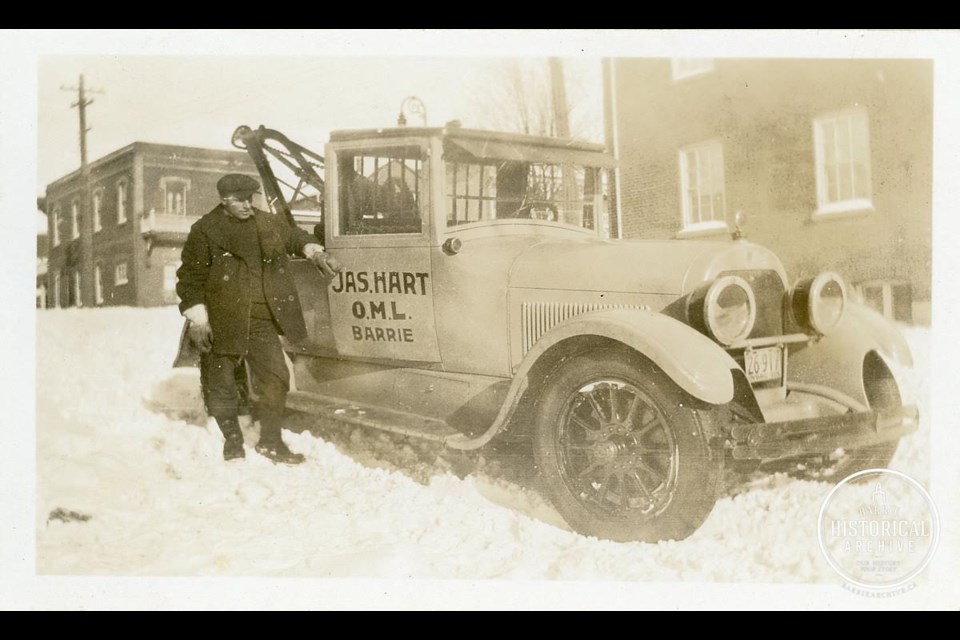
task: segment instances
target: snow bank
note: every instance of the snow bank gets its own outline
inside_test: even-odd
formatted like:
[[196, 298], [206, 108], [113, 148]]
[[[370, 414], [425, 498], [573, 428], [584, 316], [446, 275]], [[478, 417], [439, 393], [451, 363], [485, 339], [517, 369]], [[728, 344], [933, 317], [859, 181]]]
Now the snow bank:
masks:
[[[311, 430], [284, 435], [293, 450], [305, 453], [309, 462], [297, 467], [275, 466], [249, 449], [246, 461], [225, 464], [221, 458], [222, 439], [214, 422], [203, 415], [196, 371], [170, 369], [181, 322], [175, 309], [52, 310], [38, 313], [37, 380], [37, 570], [51, 574], [472, 578], [799, 582], [837, 580], [818, 552], [815, 532], [818, 509], [831, 485], [772, 475], [736, 487], [719, 502], [703, 527], [685, 542], [619, 544], [571, 533], [535, 489], [535, 478], [507, 452], [490, 451], [471, 456], [440, 451], [437, 447], [373, 431], [320, 424], [300, 416], [290, 426]], [[927, 329], [904, 329], [918, 363], [913, 372], [902, 372], [905, 399], [921, 404], [921, 431], [903, 442], [892, 466], [923, 481], [928, 477]], [[247, 429], [248, 445], [256, 436]]]

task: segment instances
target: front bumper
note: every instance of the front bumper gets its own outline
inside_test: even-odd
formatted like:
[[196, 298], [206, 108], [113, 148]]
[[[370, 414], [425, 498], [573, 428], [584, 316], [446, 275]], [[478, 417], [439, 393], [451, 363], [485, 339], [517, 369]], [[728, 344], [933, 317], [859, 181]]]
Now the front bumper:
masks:
[[732, 454], [734, 459], [747, 460], [757, 459], [767, 461], [816, 454], [827, 454], [839, 449], [855, 449], [896, 440], [917, 430], [919, 415], [916, 406], [905, 406], [897, 410], [881, 412], [867, 411], [771, 423], [737, 424], [731, 430], [733, 445]]

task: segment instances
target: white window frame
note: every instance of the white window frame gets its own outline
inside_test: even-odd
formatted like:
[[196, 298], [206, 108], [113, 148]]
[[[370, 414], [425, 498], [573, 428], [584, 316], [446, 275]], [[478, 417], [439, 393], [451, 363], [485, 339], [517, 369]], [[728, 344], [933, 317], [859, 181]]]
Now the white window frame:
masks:
[[671, 75], [674, 82], [707, 74], [713, 71], [715, 67], [715, 62], [713, 58], [671, 58]]
[[80, 237], [79, 204], [79, 199], [75, 198], [71, 201], [70, 207], [71, 217], [71, 239], [77, 239]]
[[61, 308], [61, 273], [58, 269], [58, 271], [54, 272], [53, 295], [54, 308]]
[[[873, 280], [861, 282], [855, 285], [855, 290], [861, 303], [868, 306], [867, 297], [867, 290], [875, 288], [879, 290], [881, 300], [882, 314], [889, 319], [895, 320], [895, 311], [894, 307], [895, 297], [893, 292], [896, 287], [905, 285], [909, 286], [910, 282], [894, 280]], [[911, 306], [915, 300], [912, 295], [912, 286], [911, 289]]]
[[[172, 215], [187, 215], [188, 196], [191, 186], [191, 179], [172, 176], [166, 176], [160, 179], [160, 189], [164, 213]], [[168, 197], [169, 199], [168, 187], [175, 185], [182, 185], [183, 189], [182, 211], [178, 213], [169, 206]]]
[[128, 273], [128, 263], [126, 261], [115, 264], [114, 283], [117, 286], [128, 284], [129, 280]]
[[102, 268], [99, 263], [94, 266], [94, 283], [95, 305], [102, 305], [104, 301], [103, 294], [103, 285]]
[[[817, 198], [817, 208], [813, 215], [814, 220], [842, 215], [869, 213], [874, 210], [872, 199], [872, 176], [869, 119], [866, 110], [862, 108], [852, 108], [816, 116], [813, 121], [815, 175]], [[840, 200], [830, 201], [826, 176], [826, 158], [824, 152], [824, 126], [828, 123], [835, 123], [844, 118], [849, 119], [851, 125], [855, 119], [861, 120], [864, 128], [865, 136], [864, 146], [866, 155], [865, 162], [866, 197], [852, 197]], [[846, 170], [850, 171], [851, 189], [855, 195], [857, 188], [852, 168], [856, 165], [852, 157], [854, 146], [852, 138], [854, 128], [848, 125], [848, 141], [850, 148], [851, 162]], [[836, 162], [837, 171], [841, 171], [841, 165]]]
[[[724, 156], [722, 143], [718, 140], [709, 140], [684, 147], [679, 150], [678, 154], [680, 178], [680, 190], [682, 221], [682, 228], [681, 233], [724, 232], [729, 229], [726, 214], [726, 194]], [[721, 207], [720, 220], [714, 214], [711, 220], [704, 220], [693, 221], [692, 203], [688, 197], [690, 173], [688, 154], [693, 153], [698, 155], [702, 153], [709, 154], [715, 153], [719, 160], [719, 183], [721, 187]], [[715, 169], [711, 166], [711, 178]], [[698, 176], [703, 173], [698, 171]]]
[[75, 305], [78, 309], [83, 306], [82, 301], [81, 270], [77, 269], [74, 273], [73, 284], [73, 289]]
[[[163, 274], [163, 291], [175, 292], [177, 280], [176, 273], [182, 264], [182, 260], [177, 262], [165, 264]], [[167, 276], [172, 268], [173, 275], [172, 280], [169, 280]], [[167, 286], [168, 282], [172, 282], [172, 287]]]
[[117, 182], [116, 186], [117, 206], [117, 223], [118, 225], [126, 223], [128, 219], [127, 209], [128, 199], [128, 180], [125, 177]]
[[61, 208], [59, 204], [54, 206], [52, 213], [52, 245], [55, 247], [60, 245], [60, 231], [59, 224], [60, 226]]
[[94, 191], [92, 197], [93, 218], [94, 224], [94, 232], [98, 232], [102, 230], [102, 212], [103, 192], [103, 188], [99, 188]]

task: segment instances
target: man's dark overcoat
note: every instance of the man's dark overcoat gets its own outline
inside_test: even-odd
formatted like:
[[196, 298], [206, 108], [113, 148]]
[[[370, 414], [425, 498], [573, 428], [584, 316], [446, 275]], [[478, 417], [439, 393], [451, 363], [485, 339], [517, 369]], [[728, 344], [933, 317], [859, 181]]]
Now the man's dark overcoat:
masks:
[[[182, 264], [177, 273], [177, 292], [181, 300], [179, 307], [182, 311], [201, 303], [206, 306], [213, 335], [213, 352], [226, 355], [244, 355], [247, 351], [251, 296], [249, 257], [237, 241], [236, 225], [248, 223], [231, 220], [225, 208], [221, 204], [192, 225], [182, 252]], [[256, 209], [252, 220], [258, 231], [264, 293], [273, 315], [286, 338], [293, 343], [303, 342], [307, 336], [301, 307], [289, 269], [289, 255], [303, 255], [304, 246], [318, 241], [300, 228], [291, 226], [278, 216]], [[193, 358], [182, 349], [177, 359], [179, 366]]]

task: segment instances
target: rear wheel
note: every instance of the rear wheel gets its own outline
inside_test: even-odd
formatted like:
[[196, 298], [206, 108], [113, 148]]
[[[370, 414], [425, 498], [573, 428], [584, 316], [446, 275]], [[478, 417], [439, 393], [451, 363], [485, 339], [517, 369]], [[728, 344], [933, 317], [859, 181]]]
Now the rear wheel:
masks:
[[717, 500], [722, 465], [720, 456], [709, 447], [704, 430], [713, 412], [692, 407], [694, 402], [650, 362], [611, 349], [593, 354], [576, 356], [563, 365], [550, 377], [542, 399], [534, 437], [534, 456], [550, 498], [564, 519], [579, 533], [620, 541], [682, 539], [693, 533], [705, 519]]

